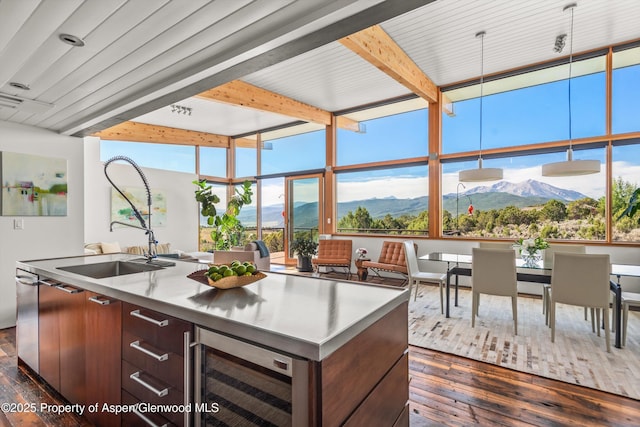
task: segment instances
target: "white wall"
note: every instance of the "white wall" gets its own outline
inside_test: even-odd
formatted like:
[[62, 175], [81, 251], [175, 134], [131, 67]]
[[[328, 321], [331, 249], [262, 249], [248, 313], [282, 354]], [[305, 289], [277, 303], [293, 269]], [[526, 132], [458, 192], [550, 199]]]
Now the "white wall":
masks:
[[[478, 242], [449, 239], [413, 239], [418, 246], [418, 256], [434, 252], [445, 252], [465, 254], [471, 254], [471, 248], [478, 246]], [[609, 254], [612, 263], [640, 265], [640, 248], [632, 247], [593, 245], [587, 245], [587, 253], [599, 254], [604, 253]], [[406, 239], [390, 236], [386, 238], [361, 236], [351, 237], [344, 237], [352, 240], [354, 250], [360, 247], [368, 248], [368, 257], [374, 260], [378, 259], [383, 240], [402, 241]], [[426, 271], [441, 272], [446, 272], [446, 263], [429, 261], [419, 261], [420, 268]], [[621, 282], [624, 291], [640, 292], [640, 278], [622, 277]], [[520, 282], [518, 286], [519, 291], [532, 294], [540, 294], [540, 285]], [[469, 278], [460, 276], [460, 284], [469, 286]], [[332, 238], [342, 238], [337, 235]]]
[[[83, 220], [84, 214], [83, 195], [84, 191], [83, 174], [83, 148], [82, 139], [64, 136], [39, 128], [0, 121], [0, 151], [14, 152], [67, 159], [68, 183], [68, 195], [67, 216], [61, 217], [27, 216], [23, 217], [7, 216], [0, 216], [0, 329], [15, 325], [16, 298], [14, 277], [16, 261], [22, 260], [57, 257], [81, 254], [83, 250]], [[24, 230], [13, 230], [13, 221], [18, 218], [24, 221]]]
[[[162, 190], [167, 198], [167, 225], [162, 227], [151, 225], [158, 243], [171, 243], [171, 249], [189, 252], [197, 251], [199, 218], [197, 205], [194, 192], [196, 187], [192, 182], [197, 179], [197, 175], [149, 168], [142, 168], [152, 191]], [[148, 241], [143, 231], [132, 228], [114, 228], [113, 232], [109, 232], [111, 205], [111, 186], [104, 174], [104, 163], [100, 161], [99, 138], [87, 137], [84, 142], [85, 148], [85, 214], [84, 225], [85, 243], [106, 242], [117, 242], [122, 246], [147, 245]], [[108, 173], [113, 182], [120, 187], [145, 187], [134, 167], [127, 163], [113, 162], [108, 167]]]

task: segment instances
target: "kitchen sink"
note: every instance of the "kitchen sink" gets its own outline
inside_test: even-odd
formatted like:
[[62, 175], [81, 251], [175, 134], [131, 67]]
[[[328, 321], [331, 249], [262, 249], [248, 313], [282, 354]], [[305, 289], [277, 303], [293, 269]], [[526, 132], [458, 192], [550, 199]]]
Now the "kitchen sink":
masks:
[[136, 262], [120, 261], [110, 261], [101, 263], [85, 264], [62, 267], [57, 267], [58, 269], [70, 272], [76, 274], [90, 277], [98, 279], [125, 275], [162, 269], [163, 267]]

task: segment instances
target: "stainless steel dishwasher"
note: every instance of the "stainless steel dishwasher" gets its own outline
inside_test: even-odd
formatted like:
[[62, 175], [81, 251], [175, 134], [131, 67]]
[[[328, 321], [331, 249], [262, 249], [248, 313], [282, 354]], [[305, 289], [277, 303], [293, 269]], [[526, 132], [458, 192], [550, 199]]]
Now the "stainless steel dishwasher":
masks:
[[286, 426], [308, 426], [308, 395], [309, 361], [278, 353], [271, 350], [196, 326], [195, 334], [197, 346], [195, 354], [195, 426], [237, 425]]
[[16, 283], [17, 308], [16, 327], [16, 340], [18, 359], [39, 374], [39, 347], [38, 343], [39, 337], [38, 298], [38, 286], [41, 282], [38, 275], [20, 269], [16, 269], [15, 279]]

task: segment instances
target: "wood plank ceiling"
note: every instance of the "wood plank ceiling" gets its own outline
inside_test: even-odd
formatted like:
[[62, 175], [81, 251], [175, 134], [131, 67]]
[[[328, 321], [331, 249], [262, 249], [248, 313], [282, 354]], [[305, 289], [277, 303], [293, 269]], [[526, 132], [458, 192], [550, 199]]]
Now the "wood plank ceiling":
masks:
[[[2, 107], [0, 97], [0, 119], [42, 127], [69, 134], [84, 135], [121, 123], [115, 135], [136, 134], [142, 129], [165, 143], [186, 138], [185, 143], [207, 145], [224, 143], [224, 136], [242, 135], [300, 120], [326, 125], [331, 113], [414, 93], [432, 101], [439, 86], [478, 77], [480, 58], [475, 32], [485, 29], [485, 70], [487, 74], [562, 57], [551, 50], [557, 34], [568, 33], [569, 17], [562, 10], [568, 0], [547, 0], [523, 2], [504, 0], [373, 1], [353, 0], [304, 2], [291, 0], [243, 0], [239, 1], [167, 0], [148, 2], [117, 0], [85, 1], [79, 0], [0, 0], [0, 92], [44, 103], [33, 108], [54, 105], [43, 113], [30, 113], [28, 109]], [[581, 0], [575, 10], [574, 53], [640, 38], [640, 1]], [[87, 46], [75, 49], [56, 40], [60, 31], [81, 36]], [[176, 103], [191, 109], [191, 115], [173, 114], [169, 105]], [[22, 92], [8, 85], [15, 81], [29, 85], [31, 90]], [[338, 125], [357, 130], [356, 121], [344, 119]], [[352, 37], [341, 38], [376, 24], [380, 25]], [[181, 135], [171, 128], [193, 131]]]

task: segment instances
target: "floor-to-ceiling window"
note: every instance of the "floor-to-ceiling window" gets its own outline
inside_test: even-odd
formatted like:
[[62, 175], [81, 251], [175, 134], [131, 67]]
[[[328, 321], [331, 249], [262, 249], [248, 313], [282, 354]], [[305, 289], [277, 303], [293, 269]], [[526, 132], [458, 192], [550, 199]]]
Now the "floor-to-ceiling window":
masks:
[[[454, 101], [454, 116], [442, 115], [442, 220], [443, 233], [470, 237], [509, 238], [540, 236], [550, 239], [579, 240], [606, 240], [606, 176], [607, 172], [606, 145], [606, 54], [575, 61], [572, 65], [572, 79], [569, 83], [569, 64], [546, 67], [484, 82], [481, 115], [478, 83], [456, 88], [445, 93]], [[564, 161], [569, 144], [573, 144], [573, 159], [598, 160], [602, 170], [596, 175], [564, 177], [543, 177], [540, 169], [543, 164]], [[476, 157], [464, 153], [481, 149], [485, 150], [483, 168], [503, 168], [503, 180], [489, 182], [459, 182], [458, 171], [477, 167]]]
[[227, 175], [227, 149], [218, 147], [199, 147], [199, 176], [214, 177], [221, 179], [226, 179]]
[[[227, 196], [229, 181], [258, 180], [262, 206], [248, 206], [243, 214], [248, 227], [257, 227], [260, 214], [262, 239], [272, 242], [273, 250], [283, 250], [285, 237], [287, 177], [309, 174], [324, 174], [325, 167], [332, 166], [335, 179], [333, 190], [337, 215], [332, 220], [338, 233], [396, 234], [426, 236], [429, 222], [441, 220], [443, 236], [510, 239], [538, 235], [551, 239], [611, 242], [640, 242], [639, 221], [619, 216], [640, 181], [640, 83], [640, 46], [618, 46], [576, 57], [572, 65], [571, 92], [569, 96], [568, 63], [545, 64], [484, 79], [482, 109], [482, 144], [484, 167], [502, 167], [505, 177], [499, 182], [469, 183], [458, 181], [458, 171], [476, 167], [480, 138], [479, 80], [442, 89], [453, 102], [453, 114], [443, 115], [441, 151], [429, 154], [427, 102], [417, 97], [341, 114], [360, 123], [363, 132], [337, 129], [334, 166], [327, 163], [326, 131], [323, 125], [303, 124], [237, 139], [232, 164], [227, 160], [227, 148], [200, 148], [200, 175], [216, 185], [222, 198]], [[195, 148], [190, 146], [103, 141], [100, 148], [102, 161], [121, 153], [135, 159], [141, 166], [188, 172], [194, 172]], [[580, 177], [542, 177], [542, 164], [563, 160], [571, 140], [574, 159], [592, 159], [601, 162], [601, 173]], [[439, 211], [429, 212], [429, 158], [435, 154], [441, 164]], [[607, 78], [607, 54], [612, 54], [611, 77]], [[304, 211], [302, 202], [289, 209]], [[261, 235], [255, 228], [250, 236]]]
[[[620, 217], [621, 213], [626, 207], [630, 197], [636, 189], [640, 187], [640, 137], [614, 140], [612, 150], [612, 220], [613, 224], [612, 241], [627, 241], [636, 242], [640, 241], [640, 221], [626, 217]], [[640, 132], [640, 66], [640, 47], [614, 49], [612, 61], [612, 134], [627, 134]]]
[[[261, 191], [261, 235], [272, 253], [272, 260], [283, 261], [290, 241], [298, 234], [303, 232], [317, 237], [320, 226], [318, 212], [320, 206], [317, 193], [315, 198], [300, 197], [300, 192], [293, 194], [286, 178], [306, 176], [310, 174], [317, 175], [322, 179], [326, 163], [326, 131], [323, 125], [307, 123], [261, 133], [260, 170], [259, 176]], [[289, 200], [294, 196], [296, 200]]]
[[341, 129], [337, 131], [336, 172], [337, 232], [350, 234], [357, 233], [428, 235], [428, 115], [426, 101], [416, 98], [404, 101], [350, 113], [346, 117], [360, 122], [364, 129], [363, 134]]
[[358, 171], [351, 171], [338, 174], [336, 178], [337, 196], [337, 232], [344, 233], [410, 234], [417, 235], [428, 235], [428, 169], [427, 165], [414, 166]]
[[[458, 179], [458, 171], [478, 167], [475, 160], [444, 163], [442, 169], [442, 209], [443, 230], [452, 234], [471, 237], [518, 239], [522, 237], [539, 236], [549, 239], [584, 240], [605, 240], [605, 193], [606, 183], [605, 170], [586, 179], [582, 177], [541, 177], [539, 165], [565, 160], [565, 151], [542, 154], [504, 157], [484, 160], [483, 167], [503, 168], [504, 179], [496, 182], [461, 183]], [[605, 151], [603, 147], [574, 151], [574, 159], [596, 159], [605, 165]]]

